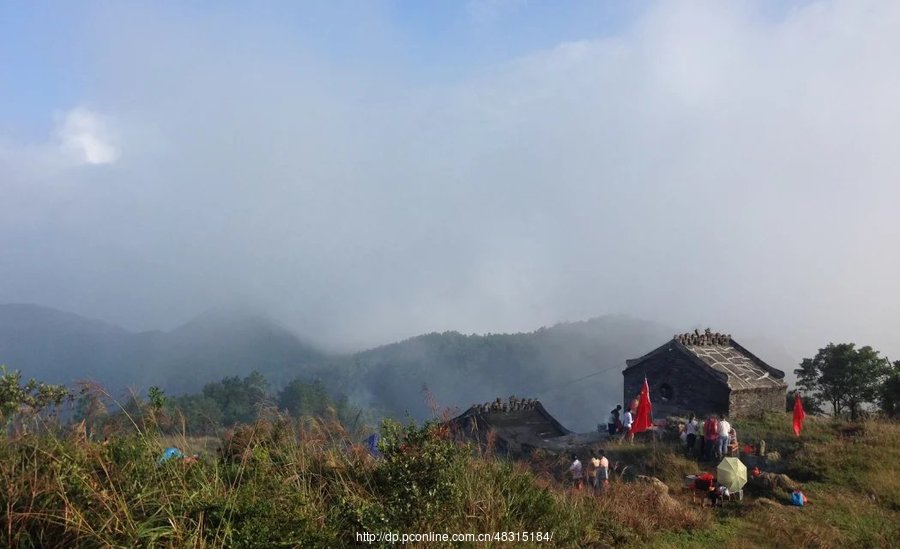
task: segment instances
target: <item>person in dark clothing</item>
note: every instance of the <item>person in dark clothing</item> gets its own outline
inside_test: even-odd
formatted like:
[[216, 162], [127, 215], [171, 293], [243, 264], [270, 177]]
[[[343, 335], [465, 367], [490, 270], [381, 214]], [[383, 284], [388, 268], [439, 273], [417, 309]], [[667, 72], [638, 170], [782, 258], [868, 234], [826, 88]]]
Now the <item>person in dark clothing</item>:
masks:
[[615, 409], [611, 410], [609, 415], [607, 424], [609, 437], [615, 436], [620, 418], [620, 411], [623, 407], [621, 405], [617, 405]]
[[718, 420], [716, 415], [710, 415], [704, 425], [705, 450], [704, 457], [706, 461], [711, 461], [715, 456], [715, 452], [717, 448], [717, 443], [719, 439], [718, 430]]

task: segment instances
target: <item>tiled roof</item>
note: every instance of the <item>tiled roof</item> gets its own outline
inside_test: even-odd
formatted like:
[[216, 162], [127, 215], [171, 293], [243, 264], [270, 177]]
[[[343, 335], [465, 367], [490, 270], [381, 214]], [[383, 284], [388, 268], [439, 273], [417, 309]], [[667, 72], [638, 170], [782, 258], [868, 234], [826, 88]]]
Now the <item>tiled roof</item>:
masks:
[[534, 399], [517, 399], [513, 397], [508, 401], [502, 401], [498, 398], [495, 402], [475, 405], [451, 421], [458, 424], [467, 423], [485, 432], [492, 430], [502, 437], [519, 442], [528, 441], [533, 444], [538, 441], [570, 434], [571, 432], [560, 424], [554, 417], [550, 415], [540, 402]]
[[628, 367], [634, 366], [655, 355], [659, 351], [667, 349], [672, 345], [691, 355], [714, 370], [726, 376], [728, 386], [733, 390], [775, 387], [784, 386], [784, 372], [771, 367], [733, 340], [729, 334], [712, 333], [708, 328], [704, 333], [697, 332], [675, 335], [672, 341], [641, 358], [627, 361]]
[[726, 345], [687, 345], [686, 348], [704, 362], [714, 369], [727, 375], [728, 379], [727, 383], [731, 389], [743, 389], [769, 387], [784, 385], [781, 380], [772, 376], [772, 373], [757, 364], [748, 356], [731, 344]]

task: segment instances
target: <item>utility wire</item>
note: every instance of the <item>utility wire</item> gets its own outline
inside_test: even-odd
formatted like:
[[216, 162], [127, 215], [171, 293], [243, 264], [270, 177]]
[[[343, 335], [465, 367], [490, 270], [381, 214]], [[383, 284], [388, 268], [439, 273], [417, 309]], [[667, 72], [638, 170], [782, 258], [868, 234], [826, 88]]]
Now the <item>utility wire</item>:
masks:
[[552, 386], [549, 388], [542, 390], [541, 393], [554, 392], [567, 387], [578, 382], [582, 381], [609, 371], [614, 368], [618, 368], [619, 364], [615, 364], [586, 375], [566, 382], [559, 385]]

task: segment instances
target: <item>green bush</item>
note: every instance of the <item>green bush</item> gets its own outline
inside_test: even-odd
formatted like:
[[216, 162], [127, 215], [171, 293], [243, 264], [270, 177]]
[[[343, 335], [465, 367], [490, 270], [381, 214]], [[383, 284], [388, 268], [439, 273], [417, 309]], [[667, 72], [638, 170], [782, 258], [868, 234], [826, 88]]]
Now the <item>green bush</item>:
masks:
[[[456, 480], [462, 473], [467, 451], [447, 439], [445, 429], [436, 422], [428, 422], [421, 428], [412, 423], [405, 426], [390, 420], [384, 420], [379, 448], [383, 456], [371, 474], [371, 490], [381, 510], [380, 515], [369, 509], [369, 519], [374, 518], [377, 525], [386, 525], [395, 530], [409, 530], [434, 519], [442, 510], [455, 505], [461, 494]], [[360, 524], [361, 528], [374, 525]]]

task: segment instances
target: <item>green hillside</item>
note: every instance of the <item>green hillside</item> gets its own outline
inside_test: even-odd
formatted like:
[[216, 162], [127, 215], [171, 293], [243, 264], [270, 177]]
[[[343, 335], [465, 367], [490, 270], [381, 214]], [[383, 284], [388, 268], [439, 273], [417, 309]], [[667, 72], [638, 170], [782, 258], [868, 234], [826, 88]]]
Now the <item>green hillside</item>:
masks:
[[[605, 411], [621, 398], [621, 370], [625, 359], [645, 352], [671, 336], [673, 329], [623, 316], [608, 316], [581, 322], [560, 324], [528, 333], [510, 334], [466, 335], [455, 332], [433, 333], [350, 355], [325, 354], [274, 322], [262, 317], [223, 311], [207, 313], [172, 331], [133, 333], [120, 328], [67, 313], [29, 305], [0, 305], [0, 362], [24, 372], [27, 376], [70, 385], [80, 380], [93, 380], [120, 394], [127, 386], [142, 389], [156, 384], [172, 395], [200, 391], [205, 384], [229, 376], [243, 376], [254, 370], [260, 372], [276, 387], [298, 377], [322, 379], [331, 389], [349, 395], [355, 403], [390, 416], [423, 419], [432, 416], [432, 407], [464, 409], [471, 404], [513, 394], [540, 398], [564, 423], [574, 429], [593, 429]], [[576, 381], [602, 370], [601, 374]]]
[[591, 430], [622, 397], [622, 371], [625, 359], [640, 355], [669, 338], [673, 331], [660, 325], [622, 316], [607, 316], [581, 322], [560, 324], [529, 333], [477, 335], [465, 335], [455, 332], [429, 334], [357, 354], [354, 358], [358, 376], [375, 397], [374, 405], [396, 415], [406, 411], [418, 418], [430, 416], [429, 404], [423, 394], [423, 388], [428, 388], [439, 408], [465, 409], [471, 404], [514, 395], [539, 398], [564, 425], [577, 430]]
[[[526, 462], [510, 462], [453, 442], [439, 422], [420, 427], [389, 422], [383, 426], [379, 460], [358, 444], [361, 434], [348, 432], [337, 422], [273, 416], [230, 432], [222, 438], [159, 437], [151, 408], [134, 414], [135, 423], [101, 441], [92, 441], [78, 425], [27, 436], [0, 436], [0, 505], [5, 510], [0, 536], [3, 546], [130, 547], [329, 547], [365, 545], [361, 535], [448, 533], [491, 536], [462, 546], [495, 547], [522, 546], [523, 536], [541, 536], [542, 545], [557, 547], [873, 547], [896, 547], [900, 540], [900, 425], [878, 421], [851, 424], [810, 418], [802, 439], [791, 438], [787, 414], [774, 414], [761, 421], [739, 423], [745, 440], [766, 438], [772, 459], [766, 467], [786, 473], [802, 484], [810, 502], [803, 508], [789, 506], [788, 490], [749, 488], [743, 501], [728, 502], [721, 507], [702, 506], [680, 490], [683, 475], [711, 467], [685, 458], [677, 441], [609, 445], [607, 450], [613, 470], [609, 488], [600, 494], [588, 489], [574, 491], [565, 479], [568, 457], [537, 453]], [[198, 460], [157, 461], [164, 447], [174, 444], [200, 455]], [[392, 545], [384, 538], [370, 543], [378, 548]], [[415, 541], [410, 546], [449, 546]]]

